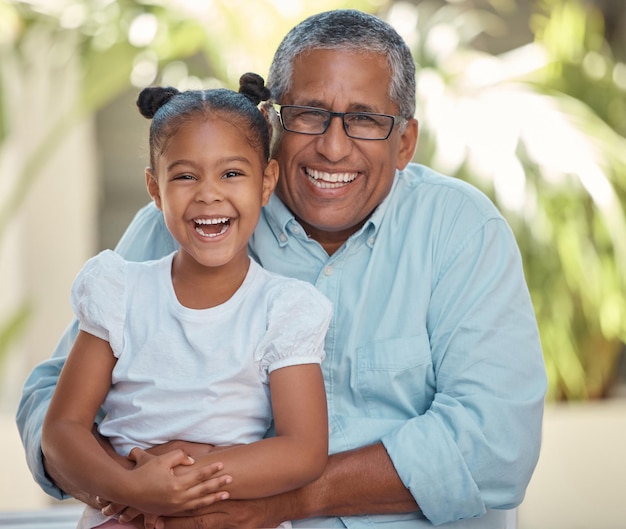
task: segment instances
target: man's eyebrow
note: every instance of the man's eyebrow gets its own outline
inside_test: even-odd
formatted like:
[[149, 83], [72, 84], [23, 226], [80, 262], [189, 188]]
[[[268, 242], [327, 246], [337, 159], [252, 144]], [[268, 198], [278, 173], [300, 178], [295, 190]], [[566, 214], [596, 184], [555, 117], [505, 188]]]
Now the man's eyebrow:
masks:
[[[347, 112], [362, 112], [381, 113], [380, 111], [376, 110], [370, 105], [363, 103], [351, 103], [348, 107]], [[319, 100], [313, 99], [315, 100], [308, 100], [296, 103], [299, 105], [312, 107], [329, 110], [335, 110], [328, 107], [328, 105], [323, 102]]]

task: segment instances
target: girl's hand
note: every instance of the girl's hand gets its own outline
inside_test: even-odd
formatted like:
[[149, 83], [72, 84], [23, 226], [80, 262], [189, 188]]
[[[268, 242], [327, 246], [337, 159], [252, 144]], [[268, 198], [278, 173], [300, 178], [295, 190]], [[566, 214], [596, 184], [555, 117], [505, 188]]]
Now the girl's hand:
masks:
[[129, 472], [130, 478], [128, 482], [123, 484], [124, 493], [129, 500], [130, 507], [110, 503], [103, 512], [108, 515], [121, 513], [120, 521], [133, 520], [139, 513], [149, 513], [167, 515], [208, 506], [217, 501], [227, 499], [230, 495], [222, 489], [233, 480], [229, 475], [214, 476], [223, 469], [222, 463], [214, 463], [191, 470], [183, 476], [174, 475], [174, 468], [180, 465], [189, 466], [194, 465], [194, 460], [179, 449], [156, 457], [138, 448], [134, 448], [127, 458], [135, 463], [135, 468]]

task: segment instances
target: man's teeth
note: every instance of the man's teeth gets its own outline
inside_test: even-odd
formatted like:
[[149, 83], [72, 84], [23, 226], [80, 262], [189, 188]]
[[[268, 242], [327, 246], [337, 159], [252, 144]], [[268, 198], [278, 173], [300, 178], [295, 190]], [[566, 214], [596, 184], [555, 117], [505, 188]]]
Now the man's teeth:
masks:
[[310, 181], [318, 188], [337, 188], [353, 181], [357, 177], [358, 173], [329, 173], [307, 168], [306, 171]]
[[[230, 225], [230, 218], [212, 218], [210, 219], [193, 219], [196, 226], [195, 229], [199, 234], [205, 237], [215, 237], [220, 235], [226, 232]], [[203, 227], [204, 226], [215, 226], [221, 224], [220, 231], [207, 233]]]

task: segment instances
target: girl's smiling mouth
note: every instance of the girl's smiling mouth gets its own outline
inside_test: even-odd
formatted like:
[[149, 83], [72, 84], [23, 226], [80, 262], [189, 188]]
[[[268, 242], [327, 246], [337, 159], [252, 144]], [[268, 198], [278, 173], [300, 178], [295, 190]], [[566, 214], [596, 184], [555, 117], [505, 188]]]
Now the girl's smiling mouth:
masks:
[[202, 236], [207, 238], [216, 237], [225, 233], [230, 228], [231, 219], [227, 217], [222, 217], [220, 218], [199, 218], [193, 219], [196, 232]]

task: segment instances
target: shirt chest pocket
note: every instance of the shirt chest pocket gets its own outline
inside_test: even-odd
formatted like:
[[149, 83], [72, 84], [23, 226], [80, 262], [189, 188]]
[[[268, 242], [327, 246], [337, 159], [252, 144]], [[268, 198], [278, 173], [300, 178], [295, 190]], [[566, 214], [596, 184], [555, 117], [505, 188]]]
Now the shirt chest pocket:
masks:
[[422, 414], [430, 407], [435, 391], [435, 379], [428, 336], [424, 334], [378, 341], [365, 344], [357, 349], [357, 388], [369, 417], [406, 418]]

